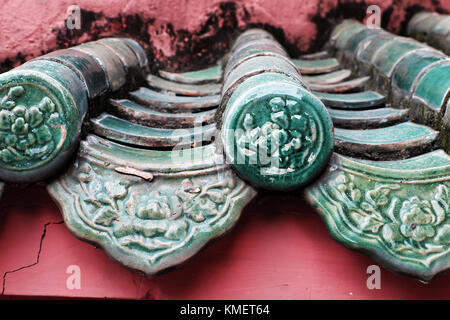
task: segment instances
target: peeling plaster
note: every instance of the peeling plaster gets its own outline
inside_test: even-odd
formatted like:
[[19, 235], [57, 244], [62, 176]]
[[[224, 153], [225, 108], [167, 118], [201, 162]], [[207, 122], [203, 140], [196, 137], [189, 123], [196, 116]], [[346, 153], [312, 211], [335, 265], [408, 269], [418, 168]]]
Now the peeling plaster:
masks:
[[82, 30], [69, 30], [65, 27], [66, 9], [73, 4], [73, 0], [35, 0], [11, 1], [3, 2], [0, 14], [1, 27], [0, 40], [0, 72], [5, 71], [26, 61], [47, 52], [103, 37], [118, 35], [133, 37], [145, 46], [152, 63], [153, 72], [161, 67], [171, 71], [193, 69], [206, 66], [219, 59], [239, 30], [255, 26], [262, 27], [274, 33], [277, 38], [293, 56], [312, 50], [318, 50], [327, 38], [332, 27], [338, 21], [345, 18], [365, 19], [367, 5], [373, 4], [379, 5], [383, 13], [382, 26], [392, 32], [404, 33], [407, 22], [413, 14], [423, 9], [445, 13], [450, 12], [450, 0], [374, 0], [370, 1], [364, 0], [254, 0], [250, 1], [240, 0], [229, 1], [213, 0], [115, 0], [105, 1], [79, 0], [78, 4], [82, 10]]

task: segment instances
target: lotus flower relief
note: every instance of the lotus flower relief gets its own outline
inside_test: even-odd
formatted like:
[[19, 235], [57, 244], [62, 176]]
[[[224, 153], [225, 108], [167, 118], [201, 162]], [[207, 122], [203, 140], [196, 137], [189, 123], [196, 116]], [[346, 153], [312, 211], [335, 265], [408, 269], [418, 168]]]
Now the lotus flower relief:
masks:
[[46, 123], [46, 118], [55, 118], [59, 116], [55, 111], [55, 105], [50, 98], [45, 97], [36, 105], [29, 107], [19, 104], [15, 101], [24, 94], [24, 90], [22, 86], [17, 86], [10, 89], [7, 95], [0, 99], [0, 160], [5, 163], [15, 163], [26, 160], [36, 160], [44, 157], [54, 150], [54, 144], [52, 140], [52, 134], [49, 127]]

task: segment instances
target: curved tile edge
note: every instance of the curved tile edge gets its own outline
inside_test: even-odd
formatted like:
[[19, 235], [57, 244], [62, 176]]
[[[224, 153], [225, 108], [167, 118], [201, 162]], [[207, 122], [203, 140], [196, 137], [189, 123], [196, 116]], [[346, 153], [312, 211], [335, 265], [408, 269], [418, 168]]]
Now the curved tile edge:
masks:
[[[429, 282], [436, 276], [450, 270], [450, 163], [427, 168], [413, 167], [404, 169], [394, 166], [385, 168], [374, 165], [375, 161], [358, 160], [334, 154], [330, 165], [323, 176], [305, 190], [306, 197], [311, 205], [317, 210], [327, 226], [329, 232], [334, 239], [349, 248], [364, 252], [389, 269], [402, 274], [417, 278], [422, 281]], [[422, 165], [428, 162], [422, 161]]]
[[213, 172], [206, 170], [202, 173], [198, 171], [191, 173], [187, 171], [174, 174], [154, 175], [150, 174], [138, 176], [133, 172], [123, 174], [111, 168], [79, 158], [66, 173], [47, 187], [49, 192], [61, 209], [66, 226], [76, 237], [100, 247], [112, 258], [128, 268], [153, 276], [161, 271], [183, 263], [193, 256], [211, 240], [222, 235], [233, 227], [245, 207], [257, 193], [236, 176], [229, 168]]

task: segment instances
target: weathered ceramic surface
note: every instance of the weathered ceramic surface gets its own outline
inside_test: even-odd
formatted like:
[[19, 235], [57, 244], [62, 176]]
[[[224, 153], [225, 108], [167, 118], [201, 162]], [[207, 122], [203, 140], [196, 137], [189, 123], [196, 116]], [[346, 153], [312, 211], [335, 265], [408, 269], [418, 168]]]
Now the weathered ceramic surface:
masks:
[[355, 24], [348, 28], [345, 28], [338, 36], [335, 43], [335, 46], [337, 50], [345, 50], [346, 47], [349, 41], [361, 31], [368, 28], [365, 25], [361, 24]]
[[411, 25], [412, 31], [411, 35], [415, 37], [417, 39], [421, 41], [426, 41], [428, 36], [433, 28], [433, 27], [444, 17], [436, 13], [431, 13], [422, 19], [420, 19], [413, 24], [415, 25]]
[[393, 41], [395, 37], [390, 34], [383, 34], [385, 33], [370, 37], [360, 43], [356, 52], [355, 53], [357, 64], [354, 66], [357, 67], [359, 72], [367, 74], [371, 69], [371, 65], [372, 57], [376, 54], [377, 50], [379, 50], [385, 45], [391, 41]]
[[317, 84], [309, 83], [309, 89], [314, 91], [321, 92], [337, 93], [351, 91], [351, 90], [360, 89], [364, 88], [364, 86], [368, 81], [371, 77], [362, 77], [356, 78], [346, 81], [332, 84]]
[[220, 95], [197, 97], [175, 96], [159, 92], [143, 87], [129, 93], [131, 99], [156, 110], [162, 110], [172, 112], [181, 112], [194, 111], [208, 109], [218, 106], [220, 101]]
[[275, 39], [272, 35], [272, 34], [262, 29], [256, 28], [254, 29], [249, 29], [244, 32], [245, 33], [240, 34], [233, 44], [231, 50], [232, 53], [237, 49], [243, 45], [244, 45], [249, 42], [253, 42], [256, 41], [269, 39], [270, 40], [275, 40]]
[[149, 71], [149, 64], [146, 52], [145, 51], [141, 45], [136, 41], [132, 39], [128, 38], [119, 38], [122, 40], [133, 50], [136, 55], [138, 59], [139, 64], [144, 73], [148, 73]]
[[[247, 37], [245, 32], [236, 41], [225, 69], [220, 106], [217, 113], [217, 118], [220, 128], [221, 141], [223, 145], [226, 159], [245, 180], [254, 185], [265, 189], [290, 190], [306, 184], [319, 174], [327, 162], [333, 146], [332, 122], [324, 106], [306, 87], [306, 83], [299, 74], [299, 70], [308, 69], [312, 73], [331, 71], [339, 67], [336, 59], [310, 60], [291, 60], [284, 55], [277, 52], [278, 48], [282, 48], [274, 39], [264, 39], [268, 45], [264, 46], [257, 40], [246, 43], [240, 39]], [[239, 51], [253, 52], [258, 50], [258, 54], [239, 57]], [[243, 51], [240, 47], [247, 48]]]
[[80, 155], [68, 172], [48, 186], [49, 192], [62, 209], [66, 226], [79, 238], [99, 246], [105, 250], [107, 254], [128, 268], [140, 271], [149, 276], [184, 262], [190, 258], [212, 239], [221, 235], [227, 231], [236, 223], [242, 209], [255, 195], [255, 191], [244, 183], [228, 168], [215, 165], [215, 153], [213, 145], [177, 152], [139, 150], [119, 145], [91, 136], [81, 146]]
[[330, 53], [329, 52], [325, 50], [326, 51], [321, 51], [308, 54], [305, 54], [298, 57], [299, 59], [306, 60], [315, 60], [322, 59], [330, 57]]
[[385, 100], [385, 96], [373, 91], [362, 91], [364, 92], [348, 93], [335, 93], [313, 92], [325, 105], [335, 108], [348, 109], [358, 110], [356, 109], [365, 109], [375, 107], [384, 104]]
[[419, 49], [424, 47], [424, 45], [410, 39], [404, 38], [395, 38], [394, 40], [389, 42], [381, 48], [376, 53], [371, 60], [371, 64], [380, 72], [385, 76], [390, 77], [395, 67], [399, 62], [403, 58], [410, 52], [414, 50]]
[[40, 180], [56, 173], [71, 155], [79, 136], [82, 122], [87, 109], [87, 95], [84, 85], [75, 73], [64, 65], [46, 60], [27, 64], [0, 75], [0, 149], [0, 176], [2, 180], [16, 182], [28, 182]]
[[221, 104], [225, 103], [223, 98], [228, 96], [230, 92], [233, 92], [238, 84], [248, 78], [261, 73], [276, 72], [284, 74], [288, 77], [298, 80], [301, 84], [303, 81], [296, 67], [291, 60], [283, 56], [277, 55], [279, 56], [257, 56], [243, 62], [230, 71], [229, 73], [225, 75], [222, 88], [222, 99]]
[[433, 67], [438, 62], [448, 58], [440, 52], [426, 48], [417, 51], [411, 52], [398, 63], [393, 72], [391, 85], [393, 94], [392, 99], [393, 104], [399, 106], [408, 106], [411, 95], [414, 90], [414, 84], [417, 85], [417, 81], [424, 73], [428, 69]]
[[[366, 28], [362, 29], [358, 29], [359, 31], [351, 36], [348, 40], [340, 55], [341, 59], [345, 60], [346, 64], [350, 64], [352, 63], [359, 46], [362, 42], [367, 40], [380, 34], [386, 34], [386, 32], [379, 28]], [[337, 54], [339, 55], [339, 51]]]
[[450, 15], [442, 15], [441, 18], [432, 28], [429, 36], [432, 36], [433, 34], [443, 36], [447, 36], [450, 32]]
[[142, 80], [146, 72], [141, 66], [137, 55], [131, 47], [127, 43], [123, 38], [104, 38], [97, 41], [96, 42], [108, 48], [114, 52], [118, 56], [124, 67], [126, 72], [127, 78], [127, 84], [132, 85], [135, 83], [135, 80]]
[[413, 99], [420, 99], [424, 101], [427, 105], [437, 110], [440, 110], [444, 103], [450, 91], [450, 61], [446, 61], [435, 66], [428, 71], [420, 80], [415, 90], [413, 95]]
[[334, 126], [339, 128], [354, 129], [361, 129], [376, 128], [394, 124], [401, 121], [405, 121], [408, 115], [409, 109], [380, 108], [367, 110], [348, 110], [330, 109], [329, 107], [328, 111], [332, 119]]
[[436, 13], [424, 12], [420, 12], [413, 17], [408, 24], [407, 34], [421, 41], [426, 41], [430, 45], [442, 50], [447, 54], [450, 54], [450, 15], [440, 15]]
[[273, 73], [264, 73], [249, 78], [242, 82], [233, 93], [227, 104], [222, 122], [221, 135], [227, 158], [240, 175], [255, 185], [269, 189], [279, 189], [284, 190], [296, 188], [307, 183], [320, 173], [321, 169], [326, 165], [333, 146], [332, 124], [327, 112], [322, 103], [310, 93], [294, 81], [281, 74]]
[[[410, 102], [410, 114], [412, 119], [417, 122], [431, 126], [437, 129], [440, 129], [442, 116], [445, 112], [445, 107], [450, 95], [450, 60], [446, 60], [435, 64], [433, 67], [426, 71], [418, 81]], [[443, 136], [444, 140], [448, 140], [448, 136]]]
[[450, 158], [445, 152], [438, 150], [421, 156], [399, 161], [370, 161], [353, 159], [335, 154], [327, 171], [316, 183], [306, 189], [306, 195], [311, 204], [317, 208], [333, 238], [350, 248], [360, 250], [370, 255], [388, 268], [429, 282], [435, 276], [448, 270], [450, 266], [450, 215], [449, 211], [450, 165]]
[[345, 69], [342, 69], [338, 70], [327, 73], [315, 75], [304, 75], [303, 78], [305, 81], [311, 84], [315, 84], [324, 85], [337, 83], [343, 81], [347, 79], [351, 76], [351, 70]]
[[383, 128], [363, 130], [352, 130], [335, 128], [335, 141], [336, 149], [341, 153], [361, 157], [378, 160], [390, 158], [406, 158], [424, 151], [429, 150], [433, 147], [433, 143], [436, 139], [439, 133], [426, 126], [420, 125], [410, 122], [406, 122]]
[[286, 51], [277, 41], [270, 39], [264, 39], [262, 40], [257, 40], [245, 43], [235, 48], [235, 50], [231, 52], [227, 61], [224, 72], [224, 75], [228, 74], [231, 70], [237, 67], [238, 65], [247, 60], [257, 56], [272, 55], [280, 55], [286, 57], [290, 57]]
[[428, 17], [430, 14], [429, 12], [423, 11], [415, 14], [408, 23], [407, 28], [407, 34], [410, 35], [412, 34], [414, 26], [419, 22], [424, 19]]
[[78, 75], [85, 85], [89, 98], [95, 98], [106, 92], [109, 88], [109, 85], [106, 73], [98, 61], [88, 54], [70, 48], [68, 49], [58, 50], [35, 59], [37, 61], [45, 59], [60, 63], [68, 67]]
[[92, 56], [103, 68], [107, 76], [110, 90], [115, 91], [121, 88], [125, 84], [127, 79], [127, 75], [125, 67], [118, 56], [114, 51], [109, 48], [98, 43], [91, 42], [89, 43], [85, 43], [75, 47], [72, 49], [80, 51]]
[[213, 123], [216, 110], [214, 109], [206, 111], [193, 113], [176, 113], [160, 112], [126, 99], [110, 99], [107, 107], [108, 111], [125, 119], [140, 124], [152, 127], [157, 127], [173, 129], [198, 126], [204, 124], [209, 124]]
[[150, 147], [171, 147], [187, 145], [196, 145], [206, 141], [210, 141], [216, 130], [215, 124], [206, 125], [205, 127], [200, 126], [196, 128], [170, 129], [157, 128], [141, 125], [105, 113], [91, 120], [93, 132], [101, 136], [106, 137], [112, 140], [134, 145]]
[[312, 60], [292, 59], [292, 61], [298, 69], [300, 73], [305, 74], [318, 74], [330, 72], [334, 71], [338, 69], [340, 65], [338, 61], [334, 58], [325, 58], [327, 59]]
[[139, 60], [136, 54], [126, 43], [122, 38], [104, 38], [95, 42], [110, 48], [113, 52], [114, 51], [121, 61], [125, 68], [127, 72], [140, 68]]
[[180, 73], [175, 73], [162, 70], [159, 71], [159, 75], [164, 78], [173, 81], [181, 83], [192, 84], [199, 84], [213, 82], [220, 82], [222, 75], [222, 65], [217, 65], [209, 68], [204, 69], [195, 71]]
[[390, 41], [380, 48], [372, 58], [370, 65], [372, 68], [371, 72], [373, 77], [372, 86], [376, 88], [379, 92], [383, 93], [388, 96], [390, 96], [392, 91], [391, 78], [396, 66], [406, 57], [411, 53], [419, 51], [427, 47], [426, 46], [418, 42], [411, 39], [398, 37]]
[[335, 27], [333, 29], [330, 36], [329, 41], [329, 42], [333, 48], [336, 44], [336, 41], [345, 30], [355, 28], [353, 27], [358, 27], [362, 24], [358, 21], [353, 19], [346, 19], [340, 23]]
[[216, 83], [206, 84], [187, 84], [179, 83], [168, 80], [166, 80], [154, 75], [148, 75], [146, 79], [147, 79], [148, 85], [152, 87], [160, 90], [164, 90], [178, 94], [190, 96], [202, 96], [215, 95], [220, 94], [221, 90], [221, 84]]

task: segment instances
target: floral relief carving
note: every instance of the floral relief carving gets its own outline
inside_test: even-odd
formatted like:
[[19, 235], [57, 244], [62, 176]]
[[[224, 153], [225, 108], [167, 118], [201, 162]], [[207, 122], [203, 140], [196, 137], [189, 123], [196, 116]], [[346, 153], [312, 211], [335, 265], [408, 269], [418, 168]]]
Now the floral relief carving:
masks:
[[4, 96], [0, 98], [0, 161], [6, 164], [13, 166], [18, 167], [26, 163], [38, 161], [44, 159], [50, 155], [56, 148], [52, 133], [52, 125], [60, 123], [59, 115], [56, 111], [54, 102], [48, 97], [44, 97], [35, 105], [27, 106], [20, 103], [18, 99], [24, 95], [25, 91], [24, 86], [16, 86], [9, 89], [8, 93]]
[[315, 155], [314, 147], [317, 141], [317, 130], [315, 121], [312, 116], [305, 111], [301, 109], [298, 101], [286, 99], [279, 97], [274, 97], [267, 103], [270, 110], [270, 117], [262, 121], [257, 119], [259, 115], [251, 113], [245, 114], [242, 124], [244, 132], [237, 135], [236, 142], [242, 153], [251, 163], [255, 163], [262, 167], [268, 167], [273, 166], [272, 159], [279, 159], [275, 166], [282, 172], [289, 172], [297, 170], [300, 168], [306, 168], [313, 163]]
[[351, 225], [361, 232], [378, 236], [380, 240], [397, 252], [411, 254], [428, 255], [446, 250], [450, 242], [450, 213], [449, 206], [450, 200], [449, 187], [444, 183], [434, 185], [430, 191], [431, 197], [423, 198], [417, 195], [404, 197], [401, 191], [404, 187], [399, 184], [389, 184], [377, 183], [374, 188], [364, 188], [364, 184], [353, 175], [348, 173], [340, 173], [330, 183], [329, 193], [335, 201], [341, 203]]
[[163, 190], [144, 192], [132, 192], [136, 182], [129, 181], [126, 176], [118, 176], [98, 175], [89, 164], [85, 163], [78, 168], [77, 178], [83, 191], [81, 198], [87, 213], [86, 217], [98, 227], [109, 229], [117, 240], [120, 246], [139, 249], [150, 253], [173, 248], [190, 236], [193, 226], [203, 223], [209, 223], [214, 219], [226, 213], [233, 198], [232, 193], [242, 189], [242, 183], [238, 187], [232, 176], [226, 175], [221, 179], [212, 180], [207, 184], [196, 183], [193, 178], [184, 178], [178, 188], [171, 189], [170, 192]]

